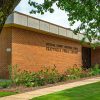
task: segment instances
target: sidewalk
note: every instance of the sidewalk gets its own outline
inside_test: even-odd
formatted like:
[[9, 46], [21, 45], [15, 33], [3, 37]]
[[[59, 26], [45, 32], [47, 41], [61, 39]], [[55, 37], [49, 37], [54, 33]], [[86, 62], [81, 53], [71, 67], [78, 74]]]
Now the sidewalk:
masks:
[[69, 89], [75, 87], [84, 85], [92, 83], [99, 82], [100, 81], [100, 77], [94, 77], [96, 78], [92, 78], [81, 81], [73, 82], [74, 83], [69, 83], [57, 86], [50, 87], [46, 88], [33, 91], [20, 94], [18, 94], [10, 96], [0, 98], [0, 100], [29, 100], [35, 97], [36, 97], [48, 94], [60, 91], [67, 89]]

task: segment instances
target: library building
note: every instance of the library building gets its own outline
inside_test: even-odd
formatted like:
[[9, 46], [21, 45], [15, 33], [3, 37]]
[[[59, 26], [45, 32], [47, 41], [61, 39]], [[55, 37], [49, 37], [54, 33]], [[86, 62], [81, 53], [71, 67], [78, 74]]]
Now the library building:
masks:
[[95, 50], [90, 47], [88, 40], [85, 40], [86, 43], [83, 46], [80, 42], [83, 37], [83, 34], [80, 33], [76, 35], [69, 29], [50, 23], [33, 17], [20, 13], [15, 11], [9, 16], [6, 22], [1, 34], [0, 35], [0, 77], [8, 78], [9, 74], [9, 70], [8, 65], [12, 65], [13, 66], [17, 64], [19, 66], [20, 70], [35, 71], [35, 72], [39, 71], [43, 67], [52, 67], [56, 66], [56, 69], [61, 73], [68, 68], [75, 67], [80, 67], [89, 68], [93, 65], [96, 64], [100, 64], [100, 47], [97, 47]]

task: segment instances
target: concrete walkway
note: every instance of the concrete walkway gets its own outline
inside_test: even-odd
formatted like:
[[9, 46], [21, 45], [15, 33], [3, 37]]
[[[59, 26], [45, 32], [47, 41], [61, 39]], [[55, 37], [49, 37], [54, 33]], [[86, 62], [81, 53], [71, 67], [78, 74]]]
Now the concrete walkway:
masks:
[[18, 94], [10, 96], [0, 98], [0, 100], [29, 100], [35, 97], [36, 97], [48, 94], [60, 91], [71, 88], [84, 85], [92, 83], [99, 82], [100, 81], [100, 77], [94, 77], [96, 78], [92, 78], [81, 81], [74, 82], [61, 85], [57, 86], [50, 87], [46, 88], [33, 91], [20, 94]]

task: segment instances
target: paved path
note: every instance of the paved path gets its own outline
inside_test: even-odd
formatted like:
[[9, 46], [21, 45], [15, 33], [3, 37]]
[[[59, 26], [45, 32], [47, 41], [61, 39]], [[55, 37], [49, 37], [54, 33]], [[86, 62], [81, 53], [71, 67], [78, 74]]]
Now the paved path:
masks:
[[0, 98], [0, 100], [29, 100], [35, 97], [36, 97], [48, 94], [63, 90], [75, 87], [84, 85], [92, 83], [99, 82], [100, 81], [100, 77], [94, 77], [96, 78], [92, 78], [80, 81], [69, 83], [61, 85], [50, 87], [46, 88], [33, 91], [20, 94], [18, 94], [10, 96]]

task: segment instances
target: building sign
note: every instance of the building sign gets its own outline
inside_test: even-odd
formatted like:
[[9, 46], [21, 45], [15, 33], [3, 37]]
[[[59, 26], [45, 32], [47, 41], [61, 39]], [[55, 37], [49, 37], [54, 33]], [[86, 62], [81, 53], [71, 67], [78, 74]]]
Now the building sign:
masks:
[[47, 43], [46, 44], [46, 50], [51, 51], [61, 52], [70, 53], [77, 54], [78, 52], [78, 48], [77, 47], [73, 47], [59, 44]]

